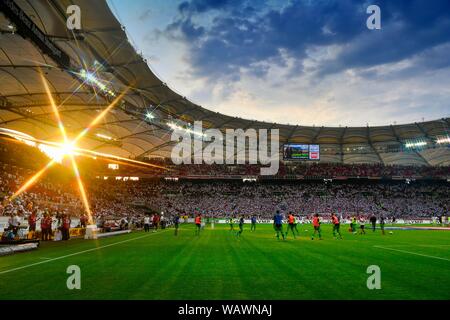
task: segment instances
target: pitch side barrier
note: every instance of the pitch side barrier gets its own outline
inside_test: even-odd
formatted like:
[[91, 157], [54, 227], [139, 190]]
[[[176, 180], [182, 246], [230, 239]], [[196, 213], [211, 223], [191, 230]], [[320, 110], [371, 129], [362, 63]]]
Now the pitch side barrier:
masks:
[[386, 230], [415, 230], [415, 231], [420, 230], [424, 230], [443, 231], [450, 231], [450, 227], [443, 226], [439, 227], [427, 226], [392, 226], [390, 227], [385, 227]]
[[[329, 179], [339, 181], [347, 181], [351, 182], [356, 181], [404, 181], [408, 180], [425, 181], [449, 181], [450, 177], [440, 177], [418, 176], [310, 176], [287, 174], [282, 176], [280, 175], [273, 176], [269, 175], [260, 175], [256, 176], [244, 175], [216, 175], [212, 176], [208, 175], [197, 175], [175, 176], [160, 175], [159, 177], [168, 180], [176, 179], [176, 181], [184, 181], [182, 180], [191, 181], [196, 180], [201, 181], [216, 180], [245, 180], [268, 181], [274, 180], [281, 181], [286, 180], [315, 181], [322, 181], [325, 179]], [[155, 176], [151, 177], [155, 179]]]
[[34, 250], [38, 248], [39, 246], [39, 242], [35, 242], [31, 243], [28, 243], [12, 245], [0, 245], [0, 256], [11, 255], [20, 252], [24, 252]]
[[[0, 217], [0, 232], [3, 232], [5, 228], [7, 228], [9, 224], [9, 221], [10, 217], [8, 216], [2, 216], [4, 217]], [[79, 218], [72, 218], [70, 227], [71, 229], [75, 229], [80, 223], [80, 222]], [[22, 219], [24, 218], [20, 217], [19, 220], [20, 225], [26, 228], [28, 228], [28, 223], [27, 219]], [[58, 227], [58, 223], [56, 219], [53, 219], [52, 224], [52, 230], [56, 230]], [[40, 217], [37, 221], [36, 226], [36, 231], [41, 231], [40, 221]]]
[[101, 229], [99, 228], [95, 225], [88, 225], [86, 228], [84, 239], [88, 240], [92, 239], [96, 239], [126, 234], [132, 233], [130, 229], [122, 230], [107, 232], [101, 232]]
[[[435, 220], [427, 219], [397, 219], [394, 224], [404, 225], [425, 224], [436, 224]], [[209, 223], [225, 224], [229, 224], [229, 218], [216, 218], [214, 219], [210, 219]], [[273, 224], [273, 219], [257, 219], [257, 224]], [[298, 224], [310, 224], [313, 222], [308, 219], [298, 219]], [[196, 219], [192, 218], [182, 219], [181, 222], [184, 223], [194, 223]], [[331, 219], [325, 218], [321, 218], [321, 222], [325, 224], [330, 224], [332, 223]], [[352, 220], [348, 219], [341, 219], [341, 224], [350, 224]], [[246, 218], [244, 221], [245, 224], [250, 224], [251, 220]], [[329, 214], [320, 214], [319, 213], [320, 217], [329, 216]], [[393, 222], [390, 220], [386, 220], [387, 225]], [[287, 219], [283, 219], [283, 223], [287, 223]], [[370, 222], [366, 220], [366, 224], [370, 224]], [[377, 225], [379, 222], [377, 219]]]

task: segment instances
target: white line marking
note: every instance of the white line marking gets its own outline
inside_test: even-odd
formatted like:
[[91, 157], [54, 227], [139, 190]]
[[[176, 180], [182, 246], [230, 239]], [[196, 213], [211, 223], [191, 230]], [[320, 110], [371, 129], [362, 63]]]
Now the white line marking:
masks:
[[450, 245], [446, 245], [443, 244], [439, 245], [417, 245], [415, 246], [428, 247], [446, 247], [450, 246]]
[[428, 245], [412, 244], [408, 243], [410, 244], [389, 244], [390, 247], [405, 247], [405, 246], [409, 247], [413, 246], [420, 247], [446, 247], [450, 246], [450, 244], [444, 244]]
[[426, 247], [430, 247], [432, 248], [437, 247], [435, 248], [442, 247], [446, 247], [450, 246], [450, 245], [442, 244], [432, 245], [428, 245], [412, 244], [402, 244], [396, 245], [392, 244], [392, 245], [390, 244], [389, 246], [406, 246], [411, 247], [409, 246]]
[[408, 251], [404, 250], [390, 248], [386, 247], [378, 246], [374, 246], [375, 248], [379, 248], [387, 250], [395, 251], [409, 254], [416, 255], [420, 256], [425, 257], [442, 260], [446, 261], [450, 261], [450, 259], [439, 257], [427, 255], [422, 254]]
[[156, 233], [153, 233], [146, 235], [134, 238], [121, 241], [106, 245], [74, 253], [55, 258], [47, 260], [34, 263], [20, 267], [18, 267], [11, 269], [3, 271], [0, 271], [0, 275], [28, 268], [34, 266], [44, 264], [53, 261], [62, 259], [73, 256], [78, 255], [89, 252], [102, 249], [104, 248], [113, 246], [132, 241], [140, 239], [151, 236], [152, 235], [160, 234], [164, 232], [169, 231], [167, 230]]

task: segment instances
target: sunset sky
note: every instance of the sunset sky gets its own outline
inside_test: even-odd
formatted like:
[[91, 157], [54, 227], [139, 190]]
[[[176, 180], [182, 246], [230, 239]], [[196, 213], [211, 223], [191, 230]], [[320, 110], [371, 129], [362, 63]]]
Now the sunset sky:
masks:
[[[111, 9], [125, 27], [132, 42], [148, 61], [152, 70], [174, 90], [206, 108], [229, 115], [274, 122], [307, 125], [379, 125], [437, 119], [450, 115], [450, 0], [374, 1], [329, 0], [305, 1], [192, 0], [188, 1], [148, 0], [108, 0]], [[366, 26], [367, 8], [371, 3], [381, 7], [381, 30], [369, 30]]]

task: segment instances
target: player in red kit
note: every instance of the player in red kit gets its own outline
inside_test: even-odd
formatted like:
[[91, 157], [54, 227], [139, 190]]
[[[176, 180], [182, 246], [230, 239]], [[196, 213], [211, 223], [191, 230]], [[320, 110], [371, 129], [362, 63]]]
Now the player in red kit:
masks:
[[313, 218], [312, 222], [313, 224], [314, 232], [311, 238], [313, 241], [316, 234], [317, 232], [319, 236], [319, 240], [322, 240], [321, 233], [320, 224], [321, 224], [319, 216], [320, 215], [316, 213]]
[[197, 236], [200, 235], [201, 225], [201, 214], [199, 214], [195, 217], [195, 221], [196, 229], [195, 233]]
[[339, 219], [335, 213], [332, 213], [331, 220], [332, 218], [333, 230], [333, 235], [336, 240], [337, 238], [336, 234], [339, 235], [339, 239], [342, 239], [342, 236], [340, 232], [340, 223]]

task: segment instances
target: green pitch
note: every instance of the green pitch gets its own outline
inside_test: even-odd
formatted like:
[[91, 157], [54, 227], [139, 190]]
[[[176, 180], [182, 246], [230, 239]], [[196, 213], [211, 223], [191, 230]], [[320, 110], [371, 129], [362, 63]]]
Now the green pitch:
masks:
[[[353, 235], [347, 231], [348, 226], [342, 226], [343, 240], [333, 240], [330, 225], [324, 225], [322, 229], [323, 240], [310, 240], [312, 227], [308, 225], [298, 225], [302, 235], [294, 241], [291, 234], [286, 241], [276, 241], [274, 229], [269, 225], [257, 225], [257, 232], [250, 232], [250, 225], [245, 225], [243, 235], [238, 239], [234, 233], [228, 231], [228, 225], [217, 225], [213, 231], [208, 225], [197, 238], [192, 225], [182, 225], [178, 237], [174, 236], [172, 228], [154, 233], [137, 232], [96, 241], [78, 239], [67, 242], [43, 243], [38, 250], [0, 258], [0, 300], [9, 299], [450, 299], [450, 231], [393, 231], [392, 235], [382, 236], [379, 231], [366, 230], [367, 235]], [[69, 275], [66, 271], [69, 265], [78, 265], [81, 270], [81, 290], [67, 290], [66, 282]], [[366, 285], [369, 275], [366, 271], [369, 265], [378, 265], [381, 270], [381, 290], [369, 290]]]

